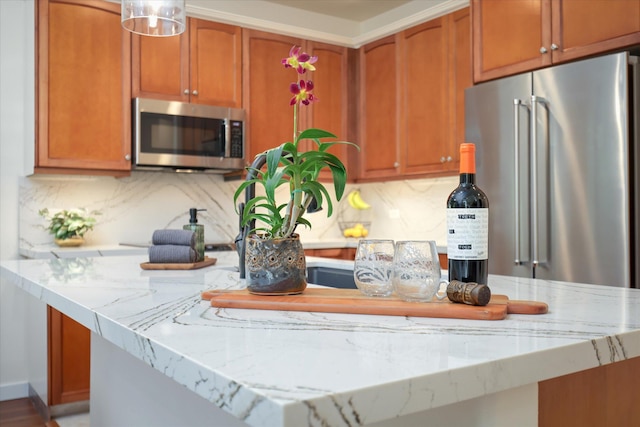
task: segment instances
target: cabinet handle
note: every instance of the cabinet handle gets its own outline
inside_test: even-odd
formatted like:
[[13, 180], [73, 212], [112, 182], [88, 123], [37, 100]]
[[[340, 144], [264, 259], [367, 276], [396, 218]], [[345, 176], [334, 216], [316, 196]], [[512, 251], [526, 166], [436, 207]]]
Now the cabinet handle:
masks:
[[394, 162], [394, 168], [398, 168], [400, 166], [399, 162]]
[[552, 44], [551, 45], [551, 50], [553, 50], [554, 51], [559, 49], [559, 46], [554, 43]]
[[185, 89], [184, 92], [185, 95], [189, 95], [189, 91], [190, 93], [189, 89]]
[[126, 161], [130, 161], [131, 160], [131, 156], [130, 154], [126, 154], [124, 157]]
[[453, 160], [451, 156], [447, 156], [446, 159], [443, 155], [440, 159], [440, 161], [441, 163], [450, 162]]
[[451, 162], [453, 160], [451, 156], [448, 156], [447, 158], [447, 162]]
[[445, 158], [443, 155], [440, 159], [440, 162], [443, 163], [445, 162]]
[[547, 48], [543, 46], [542, 46], [539, 51], [540, 51], [541, 54], [543, 54], [547, 53]]
[[195, 96], [199, 95], [198, 94], [198, 91], [197, 90], [193, 90], [192, 94]]

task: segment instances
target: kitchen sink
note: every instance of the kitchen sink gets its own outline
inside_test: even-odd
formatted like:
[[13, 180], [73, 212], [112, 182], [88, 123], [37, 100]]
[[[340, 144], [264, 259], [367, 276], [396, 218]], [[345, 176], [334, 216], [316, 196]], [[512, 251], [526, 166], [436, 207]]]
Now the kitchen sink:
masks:
[[204, 246], [205, 252], [230, 251], [235, 251], [236, 247], [235, 243], [209, 243], [208, 245], [206, 242]]
[[307, 281], [310, 283], [336, 288], [356, 289], [353, 273], [354, 270], [334, 268], [322, 266], [313, 266], [307, 268]]

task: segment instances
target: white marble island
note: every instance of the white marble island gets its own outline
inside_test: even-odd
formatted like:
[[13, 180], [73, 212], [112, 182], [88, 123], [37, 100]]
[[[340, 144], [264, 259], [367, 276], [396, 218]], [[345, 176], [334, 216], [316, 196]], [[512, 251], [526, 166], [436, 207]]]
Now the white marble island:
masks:
[[[488, 321], [225, 309], [216, 309], [200, 299], [200, 292], [209, 289], [235, 289], [244, 287], [235, 270], [236, 253], [219, 253], [217, 266], [194, 271], [143, 271], [139, 266], [145, 256], [84, 258], [81, 264], [70, 259], [2, 261], [1, 276], [92, 330], [91, 426], [130, 425], [296, 426], [417, 425], [471, 425], [537, 425], [537, 382], [640, 356], [640, 290], [492, 276], [489, 281], [493, 292], [507, 295], [512, 299], [530, 299], [549, 303], [548, 315], [510, 315], [502, 321]], [[127, 414], [127, 406], [137, 410]], [[346, 261], [320, 261], [341, 264]], [[318, 262], [310, 257], [309, 266]]]

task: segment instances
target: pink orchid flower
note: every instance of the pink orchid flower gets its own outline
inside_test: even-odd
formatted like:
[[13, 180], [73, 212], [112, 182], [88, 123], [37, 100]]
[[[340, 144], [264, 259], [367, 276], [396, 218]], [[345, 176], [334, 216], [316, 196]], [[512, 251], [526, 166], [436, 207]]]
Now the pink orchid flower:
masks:
[[304, 74], [307, 70], [311, 71], [315, 71], [315, 67], [312, 65], [317, 61], [318, 57], [313, 55], [313, 57], [306, 53], [301, 51], [301, 47], [297, 46], [293, 46], [289, 53], [289, 57], [282, 59], [282, 64], [287, 68], [295, 68], [298, 74]]
[[319, 100], [311, 93], [310, 93], [313, 89], [313, 82], [311, 81], [300, 80], [298, 83], [291, 83], [290, 87], [290, 91], [294, 94], [290, 101], [290, 105], [294, 105], [300, 103], [300, 102], [305, 105], [309, 105], [310, 103]]

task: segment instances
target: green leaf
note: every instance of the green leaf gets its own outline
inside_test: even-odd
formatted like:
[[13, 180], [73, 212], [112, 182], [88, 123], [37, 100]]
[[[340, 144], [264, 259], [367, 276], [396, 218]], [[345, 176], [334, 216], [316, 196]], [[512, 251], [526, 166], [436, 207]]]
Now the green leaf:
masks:
[[327, 131], [320, 129], [313, 128], [309, 128], [301, 132], [297, 139], [297, 140], [306, 139], [310, 139], [331, 138], [337, 138], [337, 136]]
[[347, 141], [332, 141], [330, 142], [323, 142], [318, 144], [318, 151], [326, 151], [330, 148], [335, 145], [347, 145], [355, 147], [359, 152], [360, 148], [357, 144]]
[[266, 163], [267, 167], [266, 172], [266, 176], [269, 177], [277, 171], [282, 155], [284, 145], [280, 145], [280, 146], [273, 149], [268, 150], [266, 153]]
[[347, 177], [346, 169], [344, 167], [340, 168], [340, 167], [331, 166], [330, 168], [332, 172], [333, 179], [334, 185], [334, 189], [336, 196], [336, 198], [339, 202], [343, 196], [346, 185]]

